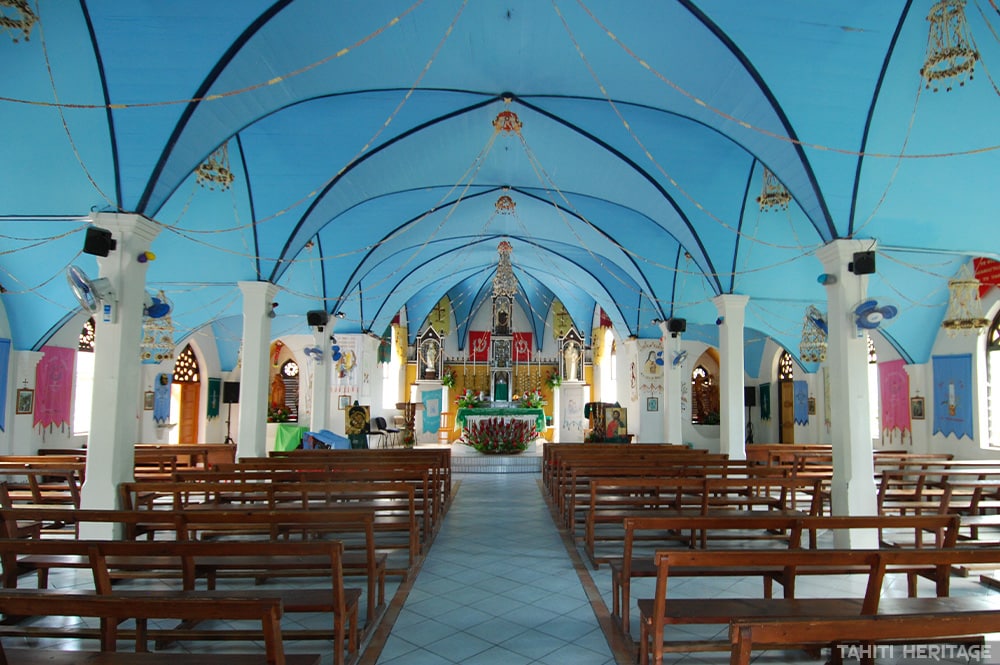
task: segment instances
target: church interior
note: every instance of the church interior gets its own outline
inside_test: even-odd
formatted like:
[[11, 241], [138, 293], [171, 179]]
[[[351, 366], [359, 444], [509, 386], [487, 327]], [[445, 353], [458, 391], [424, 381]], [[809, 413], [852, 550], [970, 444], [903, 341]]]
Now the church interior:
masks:
[[[992, 128], [1000, 97], [1000, 6], [993, 0], [796, 1], [686, 0], [385, 0], [95, 1], [0, 0], [0, 117], [7, 128], [0, 164], [0, 501], [5, 526], [0, 613], [17, 618], [17, 586], [61, 588], [114, 592], [111, 582], [82, 564], [106, 555], [51, 547], [164, 538], [171, 529], [137, 514], [149, 507], [180, 515], [189, 493], [140, 483], [248, 483], [267, 484], [267, 512], [291, 512], [293, 484], [339, 493], [335, 471], [357, 464], [353, 483], [416, 483], [399, 467], [422, 466], [408, 533], [394, 533], [374, 507], [373, 549], [356, 608], [309, 608], [301, 626], [288, 597], [276, 610], [307, 634], [334, 613], [339, 632], [331, 641], [271, 638], [232, 645], [272, 663], [414, 663], [640, 663], [702, 658], [699, 648], [662, 654], [663, 608], [647, 609], [668, 560], [646, 548], [646, 574], [620, 569], [633, 527], [609, 506], [685, 513], [693, 507], [658, 499], [701, 493], [706, 518], [716, 476], [753, 478], [738, 509], [783, 518], [955, 518], [957, 523], [879, 522], [877, 531], [827, 527], [819, 542], [838, 553], [897, 543], [882, 526], [977, 553], [940, 555], [973, 575], [950, 581], [951, 597], [975, 598], [979, 634], [1000, 632], [998, 582], [989, 576], [1000, 520], [1000, 240], [993, 212], [1000, 208], [1000, 128]], [[750, 627], [691, 632], [725, 641], [724, 655], [757, 657]], [[221, 521], [184, 526], [194, 535], [234, 530], [236, 503], [200, 507]], [[569, 568], [505, 571], [505, 544], [525, 559], [544, 552]], [[0, 649], [59, 639], [11, 620]], [[367, 535], [362, 529], [322, 555], [343, 560], [345, 580]], [[728, 588], [706, 578], [678, 584], [681, 598], [715, 598]], [[641, 473], [705, 483], [619, 492]], [[888, 596], [900, 602], [930, 584], [926, 561]], [[483, 541], [496, 575], [451, 565]], [[97, 633], [72, 635], [68, 649], [105, 650], [106, 617]], [[496, 523], [480, 517], [497, 493], [518, 496]], [[212, 570], [212, 584], [234, 592], [246, 570]], [[181, 641], [183, 653], [230, 652], [230, 644]], [[819, 576], [803, 575], [800, 586], [770, 572], [764, 583], [813, 590]], [[831, 626], [825, 648], [869, 627]], [[45, 556], [81, 556], [79, 568], [64, 570]], [[611, 468], [630, 478], [615, 490], [601, 479]], [[840, 587], [865, 597], [864, 579], [851, 575]], [[121, 628], [140, 637], [151, 614]], [[948, 581], [936, 578], [930, 596], [947, 597]], [[93, 513], [68, 520], [58, 509]]]

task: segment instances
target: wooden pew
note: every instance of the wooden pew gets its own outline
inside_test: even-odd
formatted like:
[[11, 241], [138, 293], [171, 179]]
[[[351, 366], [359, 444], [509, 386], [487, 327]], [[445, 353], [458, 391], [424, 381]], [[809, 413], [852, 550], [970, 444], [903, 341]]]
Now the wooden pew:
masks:
[[150, 619], [179, 619], [187, 621], [224, 620], [260, 621], [266, 654], [186, 653], [179, 659], [187, 665], [319, 665], [320, 654], [284, 654], [281, 626], [282, 607], [280, 599], [263, 597], [221, 598], [217, 594], [181, 593], [160, 593], [152, 597], [146, 592], [120, 592], [104, 595], [68, 590], [58, 594], [44, 591], [20, 589], [0, 589], [0, 612], [7, 616], [52, 616], [93, 617], [102, 619], [99, 634], [101, 653], [31, 649], [5, 649], [0, 642], [0, 662], [18, 665], [73, 665], [91, 663], [106, 665], [174, 665], [179, 660], [178, 654], [148, 653], [143, 629], [136, 630], [136, 654], [117, 654], [118, 621], [133, 618], [140, 627]]
[[[728, 649], [730, 645], [712, 641], [673, 641], [664, 643], [665, 626], [678, 624], [727, 624], [733, 619], [789, 618], [799, 616], [834, 618], [877, 615], [891, 616], [932, 612], [948, 613], [1000, 610], [1000, 599], [989, 596], [918, 598], [880, 598], [885, 574], [895, 569], [911, 570], [921, 567], [939, 579], [948, 577], [952, 566], [964, 564], [1000, 563], [1000, 551], [990, 549], [934, 548], [902, 550], [742, 550], [658, 551], [655, 558], [658, 570], [654, 598], [639, 600], [640, 622], [640, 664], [653, 663], [661, 665], [665, 650], [711, 650]], [[759, 567], [760, 576], [780, 574], [784, 577], [786, 598], [673, 598], [667, 599], [668, 582], [673, 567], [714, 567], [716, 575], [742, 574], [749, 567]], [[794, 598], [794, 578], [801, 567], [806, 567], [814, 574], [821, 574], [826, 567], [836, 576], [843, 569], [867, 571], [867, 584], [863, 596], [851, 595], [834, 598]]]
[[[669, 547], [680, 549], [706, 549], [717, 544], [773, 549], [796, 549], [802, 547], [803, 535], [809, 534], [809, 549], [818, 549], [817, 531], [878, 530], [881, 546], [889, 538], [898, 546], [904, 542], [899, 536], [912, 532], [908, 547], [955, 547], [961, 523], [957, 516], [922, 516], [888, 517], [879, 516], [797, 517], [752, 513], [744, 515], [693, 517], [642, 517], [626, 518], [624, 522], [624, 544], [621, 557], [610, 561], [612, 588], [612, 617], [620, 619], [623, 632], [630, 633], [631, 579], [656, 577], [657, 569], [654, 560], [654, 551]], [[673, 575], [686, 577], [712, 575], [712, 570], [696, 566], [682, 569], [674, 569]], [[763, 576], [763, 593], [765, 598], [772, 598], [772, 582], [784, 583], [783, 575]], [[919, 570], [911, 571], [896, 569], [896, 573], [907, 574], [909, 595], [916, 597], [916, 577]], [[831, 569], [815, 570], [800, 567], [796, 574], [829, 574]], [[751, 568], [746, 570], [747, 576], [756, 576], [760, 572]], [[855, 573], [859, 571], [844, 568], [839, 573]], [[946, 587], [939, 592], [948, 593]]]
[[[125, 539], [133, 540], [142, 535], [163, 534], [177, 540], [224, 538], [230, 536], [271, 540], [287, 540], [294, 535], [303, 540], [333, 536], [344, 542], [345, 550], [342, 559], [344, 576], [365, 576], [367, 588], [365, 615], [365, 629], [373, 626], [377, 609], [385, 605], [385, 580], [387, 569], [387, 554], [376, 551], [374, 515], [371, 511], [354, 510], [334, 511], [308, 510], [279, 511], [257, 510], [185, 511], [147, 511], [76, 510], [71, 518], [65, 516], [66, 510], [52, 508], [31, 510], [17, 509], [3, 511], [3, 524], [27, 515], [43, 520], [121, 524]], [[74, 557], [36, 554], [3, 559], [5, 588], [17, 587], [17, 576], [33, 572], [37, 574], [39, 588], [47, 588], [50, 570], [66, 568], [89, 569], [89, 557], [82, 556]], [[112, 571], [115, 578], [133, 578], [138, 576], [137, 571]], [[214, 588], [217, 574], [210, 571], [206, 574], [209, 588]], [[288, 576], [288, 573], [275, 573], [274, 576]]]
[[306, 483], [236, 482], [152, 482], [122, 483], [119, 488], [123, 510], [153, 510], [158, 508], [181, 511], [240, 509], [269, 510], [364, 510], [373, 512], [377, 550], [406, 549], [407, 565], [389, 567], [387, 573], [407, 576], [421, 550], [414, 487], [404, 482], [341, 481], [337, 482], [313, 481]]
[[[861, 642], [864, 646], [857, 648], [859, 655], [882, 653], [869, 645], [893, 641], [908, 640], [929, 648], [921, 649], [925, 653], [945, 654], [944, 638], [968, 637], [981, 638], [985, 634], [1000, 632], [1000, 610], [924, 613], [905, 615], [861, 616], [836, 618], [820, 617], [803, 617], [772, 619], [734, 619], [730, 625], [731, 665], [749, 665], [753, 649], [791, 648], [817, 645], [832, 646], [832, 660], [837, 661], [837, 650], [841, 651], [840, 660], [852, 653], [848, 645]], [[982, 647], [974, 647], [966, 652], [983, 653]], [[925, 641], [937, 643], [932, 653]], [[940, 660], [938, 656], [928, 660]]]
[[[335, 665], [344, 665], [346, 654], [356, 654], [358, 647], [358, 607], [361, 589], [344, 587], [342, 566], [343, 544], [338, 541], [225, 541], [66, 541], [54, 540], [0, 540], [0, 553], [5, 558], [30, 555], [89, 556], [96, 592], [102, 595], [113, 595], [119, 591], [111, 586], [115, 570], [140, 571], [145, 577], [157, 576], [169, 583], [180, 574], [182, 591], [195, 591], [197, 579], [224, 572], [231, 577], [240, 574], [254, 580], [292, 571], [309, 572], [328, 581], [327, 585], [307, 588], [230, 590], [222, 591], [202, 590], [195, 593], [207, 603], [206, 597], [267, 597], [281, 599], [285, 612], [329, 613], [333, 629], [298, 629], [285, 631], [286, 638], [333, 640]], [[239, 640], [254, 639], [258, 632], [232, 629], [218, 630], [199, 629], [187, 623], [174, 628], [148, 631], [149, 638], [171, 640]], [[63, 635], [65, 631], [27, 625], [21, 631], [42, 635]], [[146, 597], [156, 597], [157, 591], [145, 590]], [[47, 590], [57, 597], [63, 590]]]

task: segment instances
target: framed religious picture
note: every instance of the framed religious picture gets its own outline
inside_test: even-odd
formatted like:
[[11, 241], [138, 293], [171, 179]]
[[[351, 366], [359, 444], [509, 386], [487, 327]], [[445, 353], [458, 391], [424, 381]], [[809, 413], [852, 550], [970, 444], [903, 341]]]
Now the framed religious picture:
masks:
[[658, 411], [658, 397], [647, 397], [646, 406], [646, 410], [649, 412], [653, 412]]
[[809, 415], [816, 415], [816, 397], [809, 397], [807, 402], [808, 412]]
[[17, 390], [16, 399], [16, 414], [29, 414], [33, 413], [34, 397], [34, 390], [27, 388], [21, 388]]
[[338, 408], [341, 410], [346, 410], [350, 406], [351, 402], [350, 395], [339, 395]]
[[916, 420], [920, 420], [925, 419], [925, 397], [912, 397], [910, 400], [910, 411], [911, 419]]
[[145, 391], [144, 394], [143, 408], [147, 411], [151, 411], [154, 409], [155, 393], [152, 391]]

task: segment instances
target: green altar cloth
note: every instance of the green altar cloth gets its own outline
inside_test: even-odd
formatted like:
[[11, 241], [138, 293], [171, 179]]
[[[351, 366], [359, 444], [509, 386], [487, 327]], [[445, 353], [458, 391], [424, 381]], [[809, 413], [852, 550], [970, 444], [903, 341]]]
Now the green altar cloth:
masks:
[[459, 408], [455, 420], [455, 429], [464, 428], [466, 423], [466, 416], [481, 416], [485, 417], [494, 416], [535, 416], [537, 432], [541, 433], [545, 431], [545, 415], [543, 409], [539, 408]]
[[301, 444], [302, 436], [309, 428], [304, 426], [300, 426], [293, 424], [281, 423], [277, 425], [275, 440], [275, 451], [284, 451], [296, 449]]

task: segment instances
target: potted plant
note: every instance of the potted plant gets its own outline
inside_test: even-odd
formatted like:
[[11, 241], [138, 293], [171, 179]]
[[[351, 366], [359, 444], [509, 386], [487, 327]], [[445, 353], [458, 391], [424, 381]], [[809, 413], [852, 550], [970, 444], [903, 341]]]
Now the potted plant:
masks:
[[465, 442], [479, 452], [486, 454], [516, 454], [524, 451], [537, 436], [534, 424], [525, 420], [508, 420], [501, 418], [485, 418], [476, 422], [468, 424], [465, 429]]

